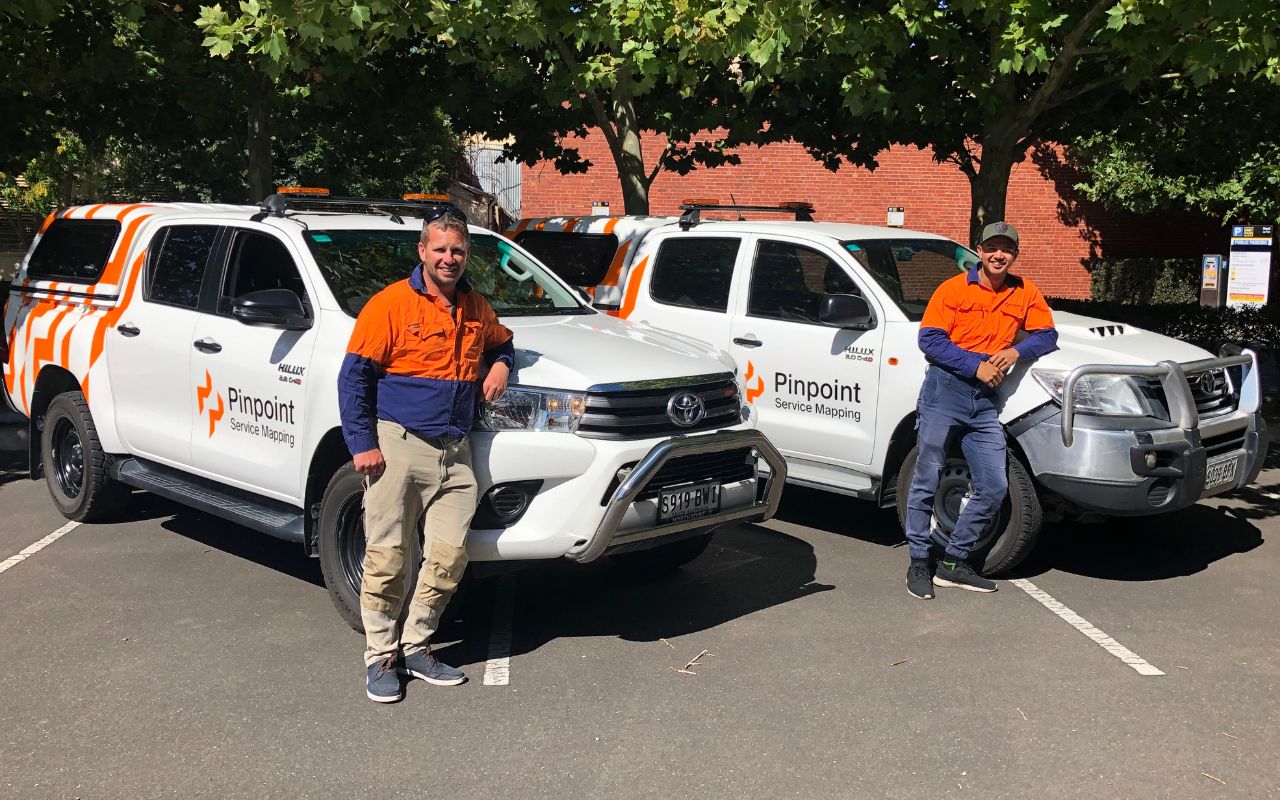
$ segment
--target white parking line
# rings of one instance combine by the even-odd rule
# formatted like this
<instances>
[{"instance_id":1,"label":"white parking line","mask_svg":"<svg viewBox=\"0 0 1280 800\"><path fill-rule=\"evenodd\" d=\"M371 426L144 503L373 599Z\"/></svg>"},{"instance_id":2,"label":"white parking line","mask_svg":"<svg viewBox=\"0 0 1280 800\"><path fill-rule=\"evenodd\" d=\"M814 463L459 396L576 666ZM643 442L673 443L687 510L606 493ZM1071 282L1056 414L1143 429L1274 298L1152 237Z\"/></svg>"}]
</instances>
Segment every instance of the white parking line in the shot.
<instances>
[{"instance_id":1,"label":"white parking line","mask_svg":"<svg viewBox=\"0 0 1280 800\"><path fill-rule=\"evenodd\" d=\"M515 578L511 576L502 576L499 581L494 603L488 652L483 681L484 686L507 686L510 681L510 657L512 641L512 626L514 611L514 588Z\"/></svg>"},{"instance_id":2,"label":"white parking line","mask_svg":"<svg viewBox=\"0 0 1280 800\"><path fill-rule=\"evenodd\" d=\"M1117 642L1112 638L1026 579L1014 579L1010 581L1058 616L1143 676L1157 676L1166 674Z\"/></svg>"},{"instance_id":3,"label":"white parking line","mask_svg":"<svg viewBox=\"0 0 1280 800\"><path fill-rule=\"evenodd\" d=\"M22 550L18 554L0 562L0 573L4 572L38 552L81 525L79 521L71 521L52 533Z\"/></svg>"}]
</instances>

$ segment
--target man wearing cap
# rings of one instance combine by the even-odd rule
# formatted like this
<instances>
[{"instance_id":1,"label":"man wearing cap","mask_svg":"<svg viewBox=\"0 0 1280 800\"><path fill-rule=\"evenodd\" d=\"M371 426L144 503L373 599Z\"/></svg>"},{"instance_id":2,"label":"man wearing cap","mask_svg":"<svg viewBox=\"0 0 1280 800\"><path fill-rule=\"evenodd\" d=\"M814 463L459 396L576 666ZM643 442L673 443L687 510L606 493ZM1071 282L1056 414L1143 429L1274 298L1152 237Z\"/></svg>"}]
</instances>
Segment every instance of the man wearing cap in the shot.
<instances>
[{"instance_id":1,"label":"man wearing cap","mask_svg":"<svg viewBox=\"0 0 1280 800\"><path fill-rule=\"evenodd\" d=\"M407 279L390 285L370 299L358 316L338 378L343 435L358 473L365 476L364 515L365 552L360 611L366 635L365 665L367 697L384 704L403 698L400 676L415 677L437 685L456 685L466 680L462 671L435 660L428 644L467 564L465 539L478 502L468 438L479 396L490 403L503 395L514 355L511 331L501 324L487 300L469 286L463 275L472 247L465 216L453 206L439 206L426 215L418 248L420 260ZM415 587L406 587L411 545L422 528L418 521L425 520L423 550Z\"/></svg>"},{"instance_id":2,"label":"man wearing cap","mask_svg":"<svg viewBox=\"0 0 1280 800\"><path fill-rule=\"evenodd\" d=\"M1052 314L1041 292L1028 280L1009 273L1019 254L1018 232L1012 224L998 222L985 226L977 250L981 261L970 270L944 281L932 295L921 323L918 342L929 364L918 402L917 435L918 454L908 497L905 529L911 560L906 579L909 593L921 599L932 599L935 585L979 592L995 592L995 584L978 574L968 561L972 546L997 513L1008 490L1005 434L999 419L1000 399L996 391L1015 364L1032 361L1057 349ZM930 570L931 524L935 495L948 454L957 443L972 474L969 498L963 508L934 574Z\"/></svg>"}]
</instances>

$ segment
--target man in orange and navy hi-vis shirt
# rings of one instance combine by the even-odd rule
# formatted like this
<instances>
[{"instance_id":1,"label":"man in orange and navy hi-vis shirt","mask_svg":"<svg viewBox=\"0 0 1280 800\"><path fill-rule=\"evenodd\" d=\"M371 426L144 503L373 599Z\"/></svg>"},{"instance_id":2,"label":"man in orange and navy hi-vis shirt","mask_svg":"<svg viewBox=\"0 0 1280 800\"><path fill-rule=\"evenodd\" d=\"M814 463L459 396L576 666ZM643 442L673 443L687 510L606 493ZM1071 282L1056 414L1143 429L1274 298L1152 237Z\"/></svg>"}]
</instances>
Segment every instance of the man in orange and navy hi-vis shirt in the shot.
<instances>
[{"instance_id":1,"label":"man in orange and navy hi-vis shirt","mask_svg":"<svg viewBox=\"0 0 1280 800\"><path fill-rule=\"evenodd\" d=\"M391 285L370 299L358 316L339 375L339 398L343 432L356 469L366 480L364 526L366 545L360 609L366 634L366 696L377 702L393 702L403 697L399 675L416 677L441 686L464 682L464 672L435 660L427 645L466 567L465 539L477 505L477 484L471 467L468 435L476 412L478 391L487 402L503 395L514 356L511 331L502 325L484 297L471 289L463 275L470 253L470 236L462 211L443 205L426 217L418 250L421 260L408 279ZM402 628L398 625L406 593L407 556L425 511L425 531L422 562Z\"/></svg>"},{"instance_id":2,"label":"man in orange and navy hi-vis shirt","mask_svg":"<svg viewBox=\"0 0 1280 800\"><path fill-rule=\"evenodd\" d=\"M1000 508L1008 490L1005 434L999 419L998 387L1016 363L1031 361L1057 349L1057 334L1049 307L1040 291L1028 280L1009 273L1019 254L1018 233L1012 224L998 222L985 226L978 249L981 264L942 283L932 296L922 319L918 342L929 364L918 402L917 437L918 454L908 497L905 529L911 558L906 580L909 592L920 599L932 599L935 585L979 592L995 592L995 584L978 574L968 562L969 551ZM931 522L937 488L950 447L957 439L971 473L970 493L933 575L930 570ZM1026 337L1015 343L1018 331L1026 331Z\"/></svg>"}]
</instances>

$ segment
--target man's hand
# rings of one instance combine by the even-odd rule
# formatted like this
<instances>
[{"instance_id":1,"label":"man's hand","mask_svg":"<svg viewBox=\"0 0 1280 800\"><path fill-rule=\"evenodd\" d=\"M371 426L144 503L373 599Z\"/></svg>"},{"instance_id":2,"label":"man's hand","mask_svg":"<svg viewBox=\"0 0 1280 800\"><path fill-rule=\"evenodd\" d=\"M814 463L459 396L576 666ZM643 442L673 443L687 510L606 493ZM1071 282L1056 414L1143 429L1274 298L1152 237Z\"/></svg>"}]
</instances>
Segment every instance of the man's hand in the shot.
<instances>
[{"instance_id":1,"label":"man's hand","mask_svg":"<svg viewBox=\"0 0 1280 800\"><path fill-rule=\"evenodd\" d=\"M380 449L375 448L354 455L353 460L356 471L360 474L375 479L379 477L384 473L386 465Z\"/></svg>"},{"instance_id":2,"label":"man's hand","mask_svg":"<svg viewBox=\"0 0 1280 800\"><path fill-rule=\"evenodd\" d=\"M984 361L979 363L976 374L977 378L991 388L995 388L999 386L1004 377L1004 372L993 364L991 361Z\"/></svg>"},{"instance_id":3,"label":"man's hand","mask_svg":"<svg viewBox=\"0 0 1280 800\"><path fill-rule=\"evenodd\" d=\"M1006 374L1012 369L1019 359L1019 354L1017 350L1011 347L999 351L989 357L988 362Z\"/></svg>"},{"instance_id":4,"label":"man's hand","mask_svg":"<svg viewBox=\"0 0 1280 800\"><path fill-rule=\"evenodd\" d=\"M509 373L509 367L505 362L499 361L492 365L482 384L482 395L485 402L493 402L500 398L506 390Z\"/></svg>"}]
</instances>

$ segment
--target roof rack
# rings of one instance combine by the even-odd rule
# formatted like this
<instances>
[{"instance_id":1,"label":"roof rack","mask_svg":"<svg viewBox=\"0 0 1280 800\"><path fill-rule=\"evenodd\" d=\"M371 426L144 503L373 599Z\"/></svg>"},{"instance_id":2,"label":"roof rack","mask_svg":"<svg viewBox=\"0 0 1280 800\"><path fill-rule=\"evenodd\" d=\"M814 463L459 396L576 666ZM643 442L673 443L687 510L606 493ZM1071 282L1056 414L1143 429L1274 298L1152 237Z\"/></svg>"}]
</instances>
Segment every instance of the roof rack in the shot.
<instances>
[{"instance_id":1,"label":"roof rack","mask_svg":"<svg viewBox=\"0 0 1280 800\"><path fill-rule=\"evenodd\" d=\"M258 204L260 211L252 216L253 221L260 221L269 216L284 217L287 212L312 211L327 211L339 213L378 214L398 219L401 215L415 217L424 217L433 209L444 207L451 209L461 218L466 219L465 214L446 199L436 199L442 196L424 195L410 199L334 197L275 193L265 198Z\"/></svg>"},{"instance_id":2,"label":"roof rack","mask_svg":"<svg viewBox=\"0 0 1280 800\"><path fill-rule=\"evenodd\" d=\"M713 210L770 212L794 214L797 222L814 222L812 214L814 208L811 203L798 201L792 202L785 202L775 206L730 204L723 204L715 202L700 202L695 201L682 204L679 208L683 213L678 224L685 230L700 223L700 212Z\"/></svg>"}]
</instances>

